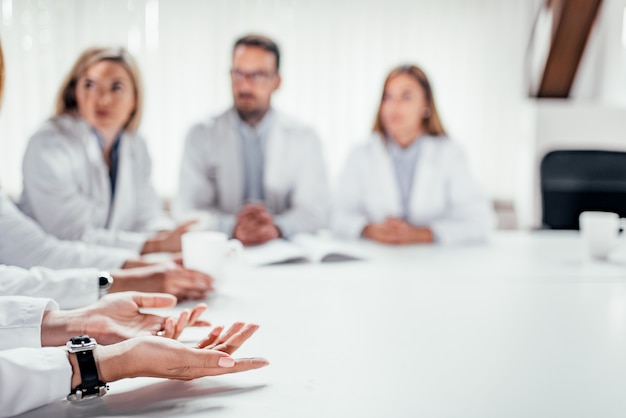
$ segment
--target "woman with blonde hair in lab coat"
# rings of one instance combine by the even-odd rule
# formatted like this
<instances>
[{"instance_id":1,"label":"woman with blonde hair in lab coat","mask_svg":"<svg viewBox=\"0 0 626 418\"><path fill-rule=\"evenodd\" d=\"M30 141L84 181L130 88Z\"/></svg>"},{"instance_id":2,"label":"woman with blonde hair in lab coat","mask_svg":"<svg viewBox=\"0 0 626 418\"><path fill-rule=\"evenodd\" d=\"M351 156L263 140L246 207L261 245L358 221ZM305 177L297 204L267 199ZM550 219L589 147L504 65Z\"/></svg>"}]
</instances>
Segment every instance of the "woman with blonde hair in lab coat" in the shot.
<instances>
[{"instance_id":1,"label":"woman with blonde hair in lab coat","mask_svg":"<svg viewBox=\"0 0 626 418\"><path fill-rule=\"evenodd\" d=\"M89 243L133 249L141 253L180 251L180 238L190 224L184 224L171 231L172 223L162 212L162 205L151 183L151 160L144 140L136 134L140 122L143 106L143 95L139 68L130 54L124 48L101 48L95 47L82 53L65 79L58 94L55 115L43 124L30 140L23 161L23 192L19 204L21 210L41 224L44 230L64 240L81 240Z\"/></svg>"},{"instance_id":2,"label":"woman with blonde hair in lab coat","mask_svg":"<svg viewBox=\"0 0 626 418\"><path fill-rule=\"evenodd\" d=\"M485 240L495 223L494 215L489 201L471 174L464 154L458 144L447 137L436 107L432 89L424 72L413 64L394 68L386 78L380 103L371 137L352 151L340 178L333 217L333 228L336 234L345 238L363 237L387 244L431 243L459 243Z\"/></svg>"}]
</instances>

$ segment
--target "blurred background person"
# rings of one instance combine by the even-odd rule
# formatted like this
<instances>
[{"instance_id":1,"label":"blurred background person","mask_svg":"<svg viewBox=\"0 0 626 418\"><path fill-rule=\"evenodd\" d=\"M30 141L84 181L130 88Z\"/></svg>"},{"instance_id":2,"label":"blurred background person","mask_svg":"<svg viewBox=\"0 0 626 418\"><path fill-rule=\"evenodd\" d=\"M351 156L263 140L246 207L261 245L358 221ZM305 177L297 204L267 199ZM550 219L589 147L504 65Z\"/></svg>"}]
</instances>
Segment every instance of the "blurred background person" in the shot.
<instances>
[{"instance_id":1,"label":"blurred background person","mask_svg":"<svg viewBox=\"0 0 626 418\"><path fill-rule=\"evenodd\" d=\"M282 84L279 72L280 54L275 42L265 36L249 35L236 41L233 49L231 78L234 106L215 118L192 127L187 136L180 177L177 212L183 217L187 213L200 211L210 213L209 228L220 230L233 236L246 245L260 244L279 237L288 238L299 232L312 232L326 225L328 213L328 187L320 140L314 131L271 107L271 96Z\"/></svg>"},{"instance_id":2,"label":"blurred background person","mask_svg":"<svg viewBox=\"0 0 626 418\"><path fill-rule=\"evenodd\" d=\"M380 103L371 137L351 152L339 180L332 222L335 233L341 237L354 238L362 237L389 244L432 243L458 243L484 240L495 226L495 217L490 202L470 172L466 158L459 145L447 137L439 116L430 84L424 72L413 64L394 68L386 78Z\"/></svg>"},{"instance_id":3,"label":"blurred background person","mask_svg":"<svg viewBox=\"0 0 626 418\"><path fill-rule=\"evenodd\" d=\"M23 191L18 205L23 212L37 221L46 232L67 240L80 240L90 243L132 249L143 254L155 252L180 252L180 236L187 230L189 223L169 231L173 223L164 214L161 201L157 196L151 182L151 160L144 140L136 134L141 118L143 106L143 93L139 68L129 53L123 48L91 48L82 53L65 79L58 94L55 115L41 126L29 141L23 160Z\"/></svg>"},{"instance_id":4,"label":"blurred background person","mask_svg":"<svg viewBox=\"0 0 626 418\"><path fill-rule=\"evenodd\" d=\"M139 258L135 251L86 244L81 242L61 241L43 231L40 226L20 212L0 187L0 295L24 295L55 298L63 307L83 306L94 302L105 293L132 290L169 293L181 299L200 299L213 289L213 279L205 274L183 268L173 262L159 263L149 262ZM4 64L0 43L0 105L4 86ZM99 272L100 269L111 270L111 274Z\"/></svg>"}]
</instances>

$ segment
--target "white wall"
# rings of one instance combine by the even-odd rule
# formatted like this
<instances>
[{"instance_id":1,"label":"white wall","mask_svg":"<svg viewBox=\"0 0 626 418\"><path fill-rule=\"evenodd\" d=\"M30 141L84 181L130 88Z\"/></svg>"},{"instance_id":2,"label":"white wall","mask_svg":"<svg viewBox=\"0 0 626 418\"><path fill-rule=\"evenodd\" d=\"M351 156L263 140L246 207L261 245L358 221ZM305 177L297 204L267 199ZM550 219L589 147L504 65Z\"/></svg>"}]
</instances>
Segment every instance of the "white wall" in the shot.
<instances>
[{"instance_id":1,"label":"white wall","mask_svg":"<svg viewBox=\"0 0 626 418\"><path fill-rule=\"evenodd\" d=\"M626 107L626 39L624 33L624 23L626 0L604 0L599 13L598 20L591 34L575 80L570 97L577 101L596 102L619 106Z\"/></svg>"},{"instance_id":2,"label":"white wall","mask_svg":"<svg viewBox=\"0 0 626 418\"><path fill-rule=\"evenodd\" d=\"M21 188L20 160L28 137L52 111L55 93L63 76L82 49L97 43L127 45L139 60L144 74L148 102L141 130L147 138L154 160L154 178L158 191L167 197L175 192L184 134L193 122L225 109L231 102L228 72L232 42L241 34L258 31L276 38L283 50L283 86L275 98L276 106L313 125L322 137L332 179L337 174L351 145L369 132L386 72L396 64L412 62L422 66L431 77L443 119L451 135L465 143L473 168L493 198L512 199L515 192L515 148L520 138L521 112L525 95L523 59L537 1L517 0L268 0L2 0L0 32L6 55L8 87L0 120L0 178L3 187L16 194Z\"/></svg>"}]
</instances>

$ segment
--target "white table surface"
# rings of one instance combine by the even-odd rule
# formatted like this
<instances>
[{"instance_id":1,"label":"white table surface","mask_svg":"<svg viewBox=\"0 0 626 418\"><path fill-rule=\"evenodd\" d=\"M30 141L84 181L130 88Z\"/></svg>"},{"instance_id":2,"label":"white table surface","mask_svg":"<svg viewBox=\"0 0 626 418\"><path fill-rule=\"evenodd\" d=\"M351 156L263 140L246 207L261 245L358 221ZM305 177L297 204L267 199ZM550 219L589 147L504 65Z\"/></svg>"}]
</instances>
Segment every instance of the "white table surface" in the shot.
<instances>
[{"instance_id":1,"label":"white table surface","mask_svg":"<svg viewBox=\"0 0 626 418\"><path fill-rule=\"evenodd\" d=\"M210 307L205 316L215 324L229 324L237 320L261 323L261 328L235 356L264 356L272 363L263 369L231 376L209 377L190 382L142 378L111 383L110 393L102 399L82 405L61 401L24 415L31 417L131 416L139 417L463 417L626 417L626 249L618 249L607 263L587 260L577 232L498 232L488 245L464 247L417 246L385 247L363 242L354 245L369 254L369 260L331 264L304 264L261 267L229 266L218 292L208 300ZM208 329L187 330L182 339L194 341Z\"/></svg>"}]
</instances>

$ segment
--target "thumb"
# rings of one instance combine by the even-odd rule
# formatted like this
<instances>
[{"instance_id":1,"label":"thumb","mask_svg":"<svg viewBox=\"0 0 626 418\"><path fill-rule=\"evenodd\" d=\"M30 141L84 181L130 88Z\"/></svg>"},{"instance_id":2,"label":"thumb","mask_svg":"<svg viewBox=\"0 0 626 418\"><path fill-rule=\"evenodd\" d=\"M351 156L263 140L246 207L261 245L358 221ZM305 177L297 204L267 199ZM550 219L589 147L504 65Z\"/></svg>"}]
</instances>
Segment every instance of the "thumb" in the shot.
<instances>
[{"instance_id":1,"label":"thumb","mask_svg":"<svg viewBox=\"0 0 626 418\"><path fill-rule=\"evenodd\" d=\"M188 356L185 361L188 367L202 369L225 368L231 368L237 363L229 354L220 351L208 349L202 349L190 348L187 352Z\"/></svg>"},{"instance_id":2,"label":"thumb","mask_svg":"<svg viewBox=\"0 0 626 418\"><path fill-rule=\"evenodd\" d=\"M171 307L176 305L177 301L176 297L172 295L163 293L145 293L135 292L133 299L139 307L150 308L158 308Z\"/></svg>"}]
</instances>

